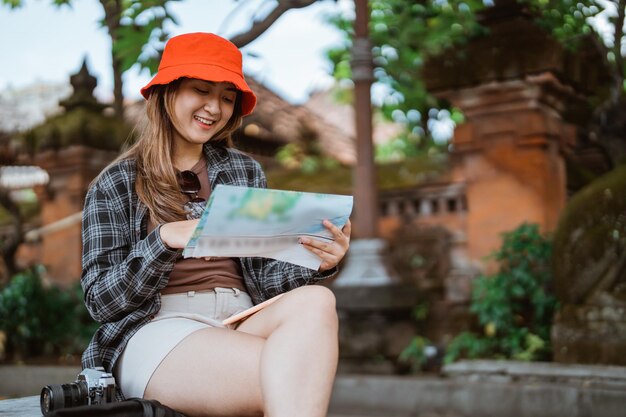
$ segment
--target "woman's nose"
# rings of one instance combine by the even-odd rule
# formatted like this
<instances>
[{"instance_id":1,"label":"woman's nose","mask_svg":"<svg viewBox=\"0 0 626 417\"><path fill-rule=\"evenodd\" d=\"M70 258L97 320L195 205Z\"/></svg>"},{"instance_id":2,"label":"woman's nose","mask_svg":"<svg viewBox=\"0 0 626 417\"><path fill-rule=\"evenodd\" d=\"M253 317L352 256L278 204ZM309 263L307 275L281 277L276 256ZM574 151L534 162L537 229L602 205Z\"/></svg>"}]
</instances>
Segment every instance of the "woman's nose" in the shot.
<instances>
[{"instance_id":1,"label":"woman's nose","mask_svg":"<svg viewBox=\"0 0 626 417\"><path fill-rule=\"evenodd\" d=\"M210 96L207 100L204 105L204 109L208 112L213 115L219 115L221 112L220 102L218 98L216 97Z\"/></svg>"}]
</instances>

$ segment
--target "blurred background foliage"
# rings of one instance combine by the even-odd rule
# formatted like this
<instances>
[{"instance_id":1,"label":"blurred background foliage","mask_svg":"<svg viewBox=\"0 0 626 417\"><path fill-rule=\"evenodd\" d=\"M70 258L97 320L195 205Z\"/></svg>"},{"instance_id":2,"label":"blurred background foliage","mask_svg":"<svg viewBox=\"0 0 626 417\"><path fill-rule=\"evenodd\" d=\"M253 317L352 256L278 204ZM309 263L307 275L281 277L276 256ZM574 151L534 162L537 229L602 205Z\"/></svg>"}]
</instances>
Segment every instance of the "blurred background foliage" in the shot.
<instances>
[{"instance_id":1,"label":"blurred background foliage","mask_svg":"<svg viewBox=\"0 0 626 417\"><path fill-rule=\"evenodd\" d=\"M553 316L558 306L557 300L553 293L552 274L552 243L551 238L540 233L538 225L525 223L513 231L503 234L503 246L492 255L499 264L499 270L496 274L480 276L473 281L470 309L477 321L477 330L459 334L447 347L445 361L449 362L462 358L487 358L525 360L549 360L551 356L550 341L550 331Z\"/></svg>"},{"instance_id":2,"label":"blurred background foliage","mask_svg":"<svg viewBox=\"0 0 626 417\"><path fill-rule=\"evenodd\" d=\"M37 357L47 358L48 362L63 362L78 363L80 356L97 328L97 324L90 318L83 301L83 294L79 283L67 288L44 284L42 277L44 270L39 266L18 273L0 292L0 331L3 335L0 350L3 361L19 363Z\"/></svg>"},{"instance_id":3,"label":"blurred background foliage","mask_svg":"<svg viewBox=\"0 0 626 417\"><path fill-rule=\"evenodd\" d=\"M380 106L386 118L406 125L405 131L390 145L410 155L432 149L444 151L455 125L463 121L463 114L457 108L450 108L449 104L438 100L428 92L420 73L428 59L454 48L463 53L460 47L475 37L487 35L487 29L480 23L480 12L494 5L494 0L426 0L417 2L409 0L370 0L370 33L374 56L374 75L378 87L386 92ZM611 2L604 0L518 0L534 17L539 27L547 31L569 48L575 49L584 37L590 36L603 53L612 77L611 93L605 108L623 105L626 88L625 78L624 23L625 0ZM350 64L353 33L353 18L342 13L331 17L329 21L344 33L344 42L326 53L332 64L334 77L349 90L352 86ZM602 13L608 16L608 23L614 28L613 35L607 37L591 24L591 19Z\"/></svg>"},{"instance_id":4,"label":"blurred background foliage","mask_svg":"<svg viewBox=\"0 0 626 417\"><path fill-rule=\"evenodd\" d=\"M514 230L503 234L503 245L491 255L500 265L496 274L479 276L473 281L470 308L472 319L471 330L459 333L444 347L439 347L421 334L416 335L401 353L399 360L410 366L412 372L421 372L440 365L440 361L448 363L461 359L506 359L528 361L551 360L550 332L554 314L558 308L558 302L554 294L552 279L552 247L551 236L542 234L536 224L524 223ZM414 308L413 317L418 326L427 320L429 312L428 302L421 302Z\"/></svg>"},{"instance_id":5,"label":"blurred background foliage","mask_svg":"<svg viewBox=\"0 0 626 417\"><path fill-rule=\"evenodd\" d=\"M281 168L274 168L268 176L268 187L273 188L291 190L327 193L350 194L352 190L353 173L351 167L343 166L333 162L329 163L327 159L310 155L302 158L303 163L295 170L288 166ZM447 159L445 155L428 155L422 154L409 157L382 165L377 168L377 187L382 190L393 189L410 188L419 182L438 177L447 168Z\"/></svg>"}]
</instances>

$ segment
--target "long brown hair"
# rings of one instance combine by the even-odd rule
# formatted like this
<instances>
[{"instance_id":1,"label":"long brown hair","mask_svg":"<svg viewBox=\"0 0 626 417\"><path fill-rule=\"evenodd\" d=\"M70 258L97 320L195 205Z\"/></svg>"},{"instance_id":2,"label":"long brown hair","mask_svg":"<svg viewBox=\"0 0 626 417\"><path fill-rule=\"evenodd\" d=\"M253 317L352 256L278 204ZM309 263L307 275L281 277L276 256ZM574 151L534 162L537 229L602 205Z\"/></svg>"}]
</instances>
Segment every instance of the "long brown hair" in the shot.
<instances>
[{"instance_id":1,"label":"long brown hair","mask_svg":"<svg viewBox=\"0 0 626 417\"><path fill-rule=\"evenodd\" d=\"M136 163L136 181L135 188L139 198L147 207L152 221L158 224L186 219L183 205L186 201L180 190L176 177L176 171L173 165L173 156L174 144L173 135L175 130L173 112L174 103L180 83L185 79L181 78L166 85L156 85L152 87L146 106L146 116L142 124L138 138L131 147L115 160L134 159ZM237 93L233 114L223 129L210 139L211 143L232 148L232 133L241 126L242 119L241 100L241 93Z\"/></svg>"}]
</instances>

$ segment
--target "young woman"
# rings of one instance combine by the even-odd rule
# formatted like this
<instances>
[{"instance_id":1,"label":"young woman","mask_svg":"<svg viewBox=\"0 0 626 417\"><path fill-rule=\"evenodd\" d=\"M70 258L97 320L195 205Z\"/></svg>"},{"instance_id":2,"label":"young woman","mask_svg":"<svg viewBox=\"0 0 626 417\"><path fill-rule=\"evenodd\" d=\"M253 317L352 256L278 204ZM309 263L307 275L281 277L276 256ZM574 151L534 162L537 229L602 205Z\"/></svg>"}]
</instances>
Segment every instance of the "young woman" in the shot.
<instances>
[{"instance_id":1,"label":"young woman","mask_svg":"<svg viewBox=\"0 0 626 417\"><path fill-rule=\"evenodd\" d=\"M249 157L229 147L231 133L240 126L242 117L251 113L257 99L242 77L241 54L231 42L210 33L191 33L172 38L165 47L157 75L141 92L147 100L147 123L137 142L99 175L87 194L83 222L83 274L81 280L89 313L101 324L83 356L83 367L103 366L115 375L122 396L155 399L189 416L213 415L226 416L263 415L271 417L325 416L338 360L337 321L333 294L323 286L307 286L332 276L349 247L350 223L341 230L325 220L324 224L335 237L331 244L303 238L301 243L322 259L318 272L271 259L245 258L182 259L181 253L196 226L206 200L216 183L265 188L267 182L259 165ZM284 296L235 327L221 325L223 319L283 292Z\"/></svg>"}]
</instances>

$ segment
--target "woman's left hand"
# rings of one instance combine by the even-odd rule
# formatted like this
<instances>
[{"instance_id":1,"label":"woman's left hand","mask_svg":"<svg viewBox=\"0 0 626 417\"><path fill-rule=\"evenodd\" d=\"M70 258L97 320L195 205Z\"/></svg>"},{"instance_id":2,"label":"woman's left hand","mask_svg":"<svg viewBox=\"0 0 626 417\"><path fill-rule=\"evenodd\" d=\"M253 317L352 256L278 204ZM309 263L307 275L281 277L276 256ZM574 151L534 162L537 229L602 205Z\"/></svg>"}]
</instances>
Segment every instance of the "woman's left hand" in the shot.
<instances>
[{"instance_id":1,"label":"woman's left hand","mask_svg":"<svg viewBox=\"0 0 626 417\"><path fill-rule=\"evenodd\" d=\"M346 253L349 247L351 228L350 220L349 219L341 230L328 220L324 220L323 224L333 235L334 241L328 242L306 237L300 238L300 243L304 245L307 249L314 253L323 260L319 268L319 272L323 272L337 266Z\"/></svg>"}]
</instances>

